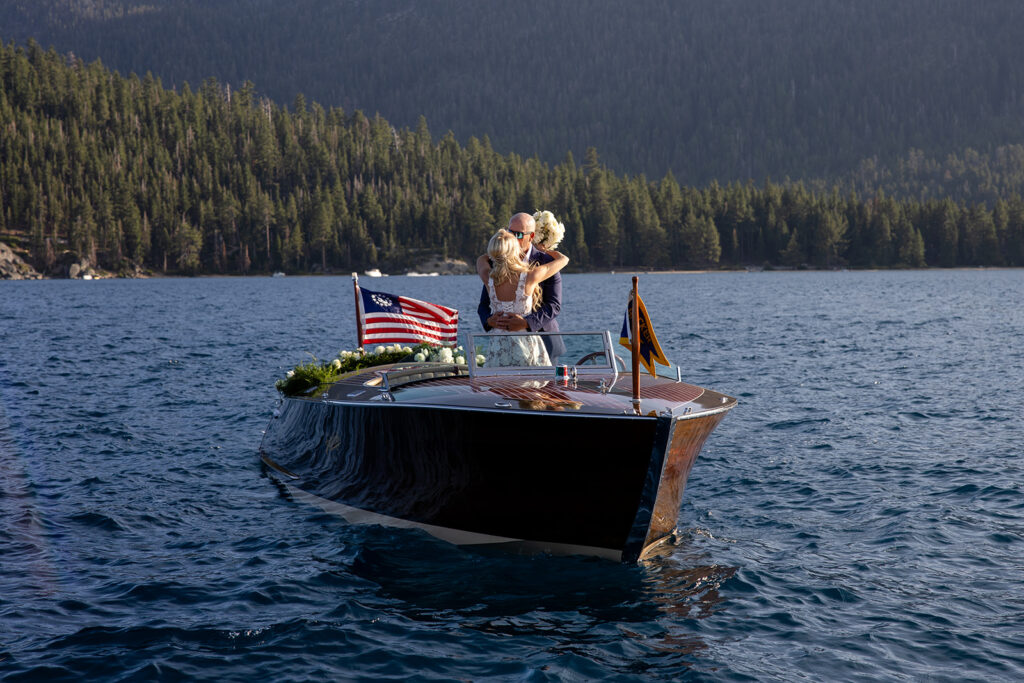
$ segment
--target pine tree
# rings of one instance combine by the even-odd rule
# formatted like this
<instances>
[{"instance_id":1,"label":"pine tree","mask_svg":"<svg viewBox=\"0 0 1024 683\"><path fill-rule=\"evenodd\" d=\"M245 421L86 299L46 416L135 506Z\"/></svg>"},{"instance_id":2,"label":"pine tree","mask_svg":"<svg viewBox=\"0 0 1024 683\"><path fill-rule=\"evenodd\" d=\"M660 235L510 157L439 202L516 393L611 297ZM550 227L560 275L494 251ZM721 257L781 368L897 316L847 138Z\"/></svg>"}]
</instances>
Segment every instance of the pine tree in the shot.
<instances>
[{"instance_id":1,"label":"pine tree","mask_svg":"<svg viewBox=\"0 0 1024 683\"><path fill-rule=\"evenodd\" d=\"M788 244L780 255L780 259L783 264L790 267L796 267L800 266L805 262L803 250L801 246L797 230L792 230Z\"/></svg>"},{"instance_id":2,"label":"pine tree","mask_svg":"<svg viewBox=\"0 0 1024 683\"><path fill-rule=\"evenodd\" d=\"M594 234L593 241L589 244L592 261L595 266L605 268L618 266L618 261L620 234L618 219L605 173L597 170L589 176L589 209L587 213L587 222Z\"/></svg>"},{"instance_id":3,"label":"pine tree","mask_svg":"<svg viewBox=\"0 0 1024 683\"><path fill-rule=\"evenodd\" d=\"M698 223L697 239L693 251L695 264L706 268L718 266L721 251L718 231L710 216L704 216Z\"/></svg>"}]
</instances>

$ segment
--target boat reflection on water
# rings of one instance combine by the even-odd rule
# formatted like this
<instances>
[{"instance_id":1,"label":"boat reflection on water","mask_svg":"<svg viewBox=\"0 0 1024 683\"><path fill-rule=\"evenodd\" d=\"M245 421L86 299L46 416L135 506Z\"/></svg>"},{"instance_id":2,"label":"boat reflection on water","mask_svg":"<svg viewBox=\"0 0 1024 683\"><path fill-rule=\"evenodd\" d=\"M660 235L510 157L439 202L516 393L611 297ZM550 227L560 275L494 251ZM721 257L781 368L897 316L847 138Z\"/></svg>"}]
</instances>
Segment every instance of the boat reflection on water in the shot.
<instances>
[{"instance_id":1,"label":"boat reflection on water","mask_svg":"<svg viewBox=\"0 0 1024 683\"><path fill-rule=\"evenodd\" d=\"M729 606L720 589L736 572L738 568L709 563L706 554L688 552L684 541L661 545L659 554L634 565L603 562L594 558L514 555L494 550L456 548L413 530L347 527L348 533L359 533L358 549L333 571L355 575L402 617L425 622L457 622L463 630L490 635L541 638L547 652L573 654L585 642L590 650L612 652L631 659L643 652L672 657L658 666L691 667L709 646L693 622L720 613ZM623 638L630 643L627 656L623 651Z\"/></svg>"},{"instance_id":2,"label":"boat reflection on water","mask_svg":"<svg viewBox=\"0 0 1024 683\"><path fill-rule=\"evenodd\" d=\"M690 550L690 535L674 536L658 546L657 551L637 564L612 563L585 556L515 555L497 549L452 546L418 530L343 524L335 526L338 539L335 552L313 558L325 574L356 577L362 590L372 592L379 608L395 612L400 618L429 623L457 624L462 630L489 635L542 638L549 652L572 654L585 642L591 647L630 657L620 665L630 671L637 652L672 657L658 665L689 669L709 646L694 627L694 622L722 612L729 606L720 589L739 568L709 563L707 554ZM294 489L271 477L285 499L293 500ZM622 654L624 638L630 642L630 655Z\"/></svg>"},{"instance_id":3,"label":"boat reflection on water","mask_svg":"<svg viewBox=\"0 0 1024 683\"><path fill-rule=\"evenodd\" d=\"M676 533L639 564L643 567L642 582L643 602L654 607L660 614L656 620L665 627L665 632L656 638L626 631L628 635L643 640L648 646L661 652L688 655L697 654L707 648L707 644L689 625L693 621L707 618L726 609L728 603L719 589L738 572L739 567L705 563L709 558L703 553L689 551L687 536Z\"/></svg>"},{"instance_id":4,"label":"boat reflection on water","mask_svg":"<svg viewBox=\"0 0 1024 683\"><path fill-rule=\"evenodd\" d=\"M516 401L520 409L536 411L566 411L579 410L584 405L581 401L575 400L565 391L559 390L557 381L551 380L529 380L521 382L507 384L500 386L487 386L484 390L503 398Z\"/></svg>"},{"instance_id":5,"label":"boat reflection on water","mask_svg":"<svg viewBox=\"0 0 1024 683\"><path fill-rule=\"evenodd\" d=\"M648 565L645 577L645 585L647 598L663 612L676 618L695 619L702 619L710 616L724 607L724 600L719 591L720 586L733 576L739 567L713 565L684 566L673 561L664 564L656 569ZM655 564L657 560L653 560L648 564Z\"/></svg>"}]
</instances>

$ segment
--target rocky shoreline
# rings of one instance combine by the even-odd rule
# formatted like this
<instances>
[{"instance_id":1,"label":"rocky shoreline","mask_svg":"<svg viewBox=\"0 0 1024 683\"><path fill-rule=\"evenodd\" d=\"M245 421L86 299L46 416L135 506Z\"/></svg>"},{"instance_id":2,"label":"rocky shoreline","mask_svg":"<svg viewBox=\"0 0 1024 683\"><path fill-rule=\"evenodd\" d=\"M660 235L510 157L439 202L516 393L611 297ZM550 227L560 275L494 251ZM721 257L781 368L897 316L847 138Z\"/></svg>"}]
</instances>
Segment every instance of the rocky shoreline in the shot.
<instances>
[{"instance_id":1,"label":"rocky shoreline","mask_svg":"<svg viewBox=\"0 0 1024 683\"><path fill-rule=\"evenodd\" d=\"M452 258L443 258L439 256L427 260L414 268L408 271L408 275L452 275L475 274L475 268L465 261Z\"/></svg>"},{"instance_id":2,"label":"rocky shoreline","mask_svg":"<svg viewBox=\"0 0 1024 683\"><path fill-rule=\"evenodd\" d=\"M152 277L152 273L146 271L138 267L128 271L115 273L96 268L87 259L69 251L63 252L45 274L38 271L21 255L4 242L0 242L0 280L33 280L57 278L93 280L117 277L140 278ZM475 268L464 260L435 256L425 260L417 266L408 271L407 275L454 275L475 274Z\"/></svg>"},{"instance_id":3,"label":"rocky shoreline","mask_svg":"<svg viewBox=\"0 0 1024 683\"><path fill-rule=\"evenodd\" d=\"M86 257L82 257L70 251L66 251L60 254L45 272L38 271L26 259L26 255L20 254L4 242L0 242L0 280L78 279L88 280L118 277L149 277L148 273L136 267L132 271L116 274L94 267Z\"/></svg>"},{"instance_id":4,"label":"rocky shoreline","mask_svg":"<svg viewBox=\"0 0 1024 683\"><path fill-rule=\"evenodd\" d=\"M27 263L6 244L0 241L0 280L30 280L43 279L44 276Z\"/></svg>"}]
</instances>

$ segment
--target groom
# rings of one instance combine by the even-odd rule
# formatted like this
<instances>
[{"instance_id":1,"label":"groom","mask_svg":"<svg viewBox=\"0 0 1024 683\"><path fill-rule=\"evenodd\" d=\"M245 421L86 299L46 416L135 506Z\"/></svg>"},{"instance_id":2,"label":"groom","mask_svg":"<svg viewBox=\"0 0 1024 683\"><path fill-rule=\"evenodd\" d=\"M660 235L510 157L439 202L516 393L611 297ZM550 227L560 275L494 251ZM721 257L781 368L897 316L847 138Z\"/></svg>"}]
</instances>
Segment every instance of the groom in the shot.
<instances>
[{"instance_id":1,"label":"groom","mask_svg":"<svg viewBox=\"0 0 1024 683\"><path fill-rule=\"evenodd\" d=\"M557 319L561 306L561 274L557 274L541 282L542 300L540 308L526 316L503 313L491 314L489 297L486 286L483 286L478 312L485 331L489 331L493 328L516 332L528 330L535 332L559 332ZM552 261L552 257L533 248L532 240L536 227L533 217L527 213L516 213L510 220L506 229L516 237L519 243L523 260L528 263L534 262L543 264ZM557 357L565 353L565 346L561 336L543 336L542 339L553 364L557 364Z\"/></svg>"}]
</instances>

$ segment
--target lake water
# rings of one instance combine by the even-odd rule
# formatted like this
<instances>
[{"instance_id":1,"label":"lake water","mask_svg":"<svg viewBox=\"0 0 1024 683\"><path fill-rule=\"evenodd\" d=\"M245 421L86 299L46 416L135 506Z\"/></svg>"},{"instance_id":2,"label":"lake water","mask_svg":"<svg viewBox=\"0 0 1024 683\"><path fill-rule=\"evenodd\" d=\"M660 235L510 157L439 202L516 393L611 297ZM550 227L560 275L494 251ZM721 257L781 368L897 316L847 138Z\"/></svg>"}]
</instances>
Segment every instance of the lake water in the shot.
<instances>
[{"instance_id":1,"label":"lake water","mask_svg":"<svg viewBox=\"0 0 1024 683\"><path fill-rule=\"evenodd\" d=\"M666 555L634 567L585 558L521 557L464 551L414 531L355 526L284 497L261 471L256 450L277 399L272 382L310 354L325 358L354 345L353 294L348 277L0 282L0 678L35 680L199 679L225 681L328 679L557 680L850 680L1019 681L1024 677L1024 272L1020 271L660 274L640 277L641 292L669 358L683 366L686 381L734 395L740 402L708 440L686 487L678 542ZM562 329L619 329L631 277L616 275L566 275ZM478 285L469 277L363 279L364 286L456 306L474 328Z\"/></svg>"}]
</instances>

